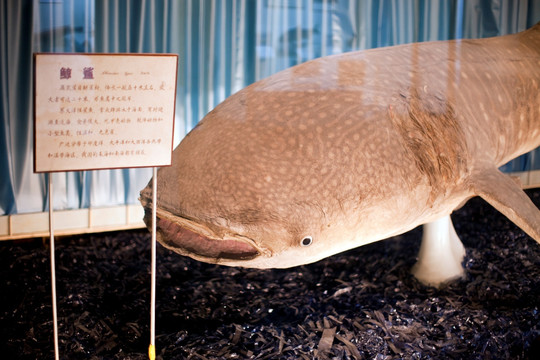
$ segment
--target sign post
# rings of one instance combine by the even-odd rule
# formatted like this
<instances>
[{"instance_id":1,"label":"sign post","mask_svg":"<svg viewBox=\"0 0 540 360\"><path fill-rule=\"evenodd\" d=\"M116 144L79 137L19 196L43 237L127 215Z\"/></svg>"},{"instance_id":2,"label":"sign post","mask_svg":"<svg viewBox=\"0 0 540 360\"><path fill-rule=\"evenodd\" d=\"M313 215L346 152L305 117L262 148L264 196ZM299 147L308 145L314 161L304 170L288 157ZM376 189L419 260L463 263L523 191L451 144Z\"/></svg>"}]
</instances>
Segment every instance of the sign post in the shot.
<instances>
[{"instance_id":1,"label":"sign post","mask_svg":"<svg viewBox=\"0 0 540 360\"><path fill-rule=\"evenodd\" d=\"M156 277L156 247L157 243L156 234L157 229L156 228L156 211L157 207L152 205L152 233L151 256L151 295L150 318L150 336L151 340L148 352L149 358L151 360L155 360L155 309ZM153 181L152 192L153 204L157 204L157 169L155 166L153 169Z\"/></svg>"},{"instance_id":2,"label":"sign post","mask_svg":"<svg viewBox=\"0 0 540 360\"><path fill-rule=\"evenodd\" d=\"M39 53L34 55L34 173L49 173L49 217L51 257L51 273L55 352L55 358L59 359L56 301L54 246L53 199L52 172L143 167L153 167L154 180L153 197L156 202L156 166L171 166L178 58L175 54L51 54ZM155 284L156 250L155 207L153 207L152 233L151 334L149 357L153 360L155 356Z\"/></svg>"},{"instance_id":3,"label":"sign post","mask_svg":"<svg viewBox=\"0 0 540 360\"><path fill-rule=\"evenodd\" d=\"M56 287L55 264L55 254L54 231L53 197L53 193L52 174L48 173L49 210L49 223L50 245L50 257L51 279L52 306L53 318L53 335L55 354L55 360L59 360L58 330L57 320Z\"/></svg>"}]
</instances>

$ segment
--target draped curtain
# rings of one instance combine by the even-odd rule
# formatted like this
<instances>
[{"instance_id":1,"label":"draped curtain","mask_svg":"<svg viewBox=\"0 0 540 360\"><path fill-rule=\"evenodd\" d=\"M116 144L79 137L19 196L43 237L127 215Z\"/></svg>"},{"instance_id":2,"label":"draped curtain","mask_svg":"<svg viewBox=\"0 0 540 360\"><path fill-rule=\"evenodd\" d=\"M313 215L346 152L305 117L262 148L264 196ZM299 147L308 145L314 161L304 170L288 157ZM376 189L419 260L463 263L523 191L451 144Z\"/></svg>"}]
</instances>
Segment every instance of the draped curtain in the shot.
<instances>
[{"instance_id":1,"label":"draped curtain","mask_svg":"<svg viewBox=\"0 0 540 360\"><path fill-rule=\"evenodd\" d=\"M409 1L391 0L354 1L350 0L131 0L0 0L0 92L2 99L0 106L0 175L0 215L45 211L48 203L46 176L33 173L32 52L179 53L178 87L176 103L175 144L209 111L228 96L251 83L287 67L321 56L362 49L421 41L486 37L518 32L540 21L540 0L422 0ZM55 209L72 209L136 203L139 191L151 177L151 169L123 169L58 173L54 174L55 190ZM507 172L540 168L540 158L535 151L504 167Z\"/></svg>"}]
</instances>

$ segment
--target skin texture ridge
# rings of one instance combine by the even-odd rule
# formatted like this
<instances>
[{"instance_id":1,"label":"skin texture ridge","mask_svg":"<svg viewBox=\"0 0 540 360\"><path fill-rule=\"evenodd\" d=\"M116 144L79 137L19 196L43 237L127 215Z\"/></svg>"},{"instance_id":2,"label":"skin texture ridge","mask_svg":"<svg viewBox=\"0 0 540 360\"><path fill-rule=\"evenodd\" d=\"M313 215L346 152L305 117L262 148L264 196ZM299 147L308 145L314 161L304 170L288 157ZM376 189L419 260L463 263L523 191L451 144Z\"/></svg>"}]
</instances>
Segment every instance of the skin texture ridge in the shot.
<instances>
[{"instance_id":1,"label":"skin texture ridge","mask_svg":"<svg viewBox=\"0 0 540 360\"><path fill-rule=\"evenodd\" d=\"M540 212L515 182L497 169L500 165L540 145L540 23L532 28L518 34L486 39L418 43L349 53L320 58L285 70L253 84L231 96L213 110L188 134L174 151L172 166L161 168L158 173L157 221L158 239L163 245L179 253L202 261L234 266L283 268L309 263L349 249L405 232L421 224L432 222L447 215L473 196L481 196L536 240L540 242ZM151 226L151 183L141 191L141 202L146 210L145 222Z\"/></svg>"}]
</instances>

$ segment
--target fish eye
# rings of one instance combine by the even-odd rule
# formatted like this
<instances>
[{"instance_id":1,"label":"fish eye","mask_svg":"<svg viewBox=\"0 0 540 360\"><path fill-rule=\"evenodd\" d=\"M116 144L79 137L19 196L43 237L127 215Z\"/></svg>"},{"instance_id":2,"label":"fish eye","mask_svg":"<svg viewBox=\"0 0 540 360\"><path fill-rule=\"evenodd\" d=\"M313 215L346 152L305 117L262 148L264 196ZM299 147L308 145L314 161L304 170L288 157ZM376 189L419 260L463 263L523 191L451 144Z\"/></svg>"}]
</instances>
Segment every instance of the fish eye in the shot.
<instances>
[{"instance_id":1,"label":"fish eye","mask_svg":"<svg viewBox=\"0 0 540 360\"><path fill-rule=\"evenodd\" d=\"M310 246L312 244L313 240L314 239L310 236L305 236L301 241L301 245L304 247Z\"/></svg>"}]
</instances>

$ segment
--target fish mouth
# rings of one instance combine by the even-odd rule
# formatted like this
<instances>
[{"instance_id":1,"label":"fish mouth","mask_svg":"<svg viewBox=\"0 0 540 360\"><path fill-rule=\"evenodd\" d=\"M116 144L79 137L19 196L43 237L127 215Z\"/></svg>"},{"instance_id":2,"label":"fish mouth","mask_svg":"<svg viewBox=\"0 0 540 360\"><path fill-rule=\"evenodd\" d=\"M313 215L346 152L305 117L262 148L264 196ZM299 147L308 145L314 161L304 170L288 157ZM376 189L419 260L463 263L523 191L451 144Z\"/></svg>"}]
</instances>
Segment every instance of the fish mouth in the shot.
<instances>
[{"instance_id":1,"label":"fish mouth","mask_svg":"<svg viewBox=\"0 0 540 360\"><path fill-rule=\"evenodd\" d=\"M241 265L242 262L252 260L261 255L264 251L258 247L252 239L237 234L231 235L226 234L220 236L216 234L208 227L199 223L183 217L174 215L165 210L159 208L155 210L157 214L156 223L157 240L165 247L184 256L188 256L196 260L211 263L227 265ZM152 221L151 212L151 207L146 206L144 220L150 230Z\"/></svg>"}]
</instances>

